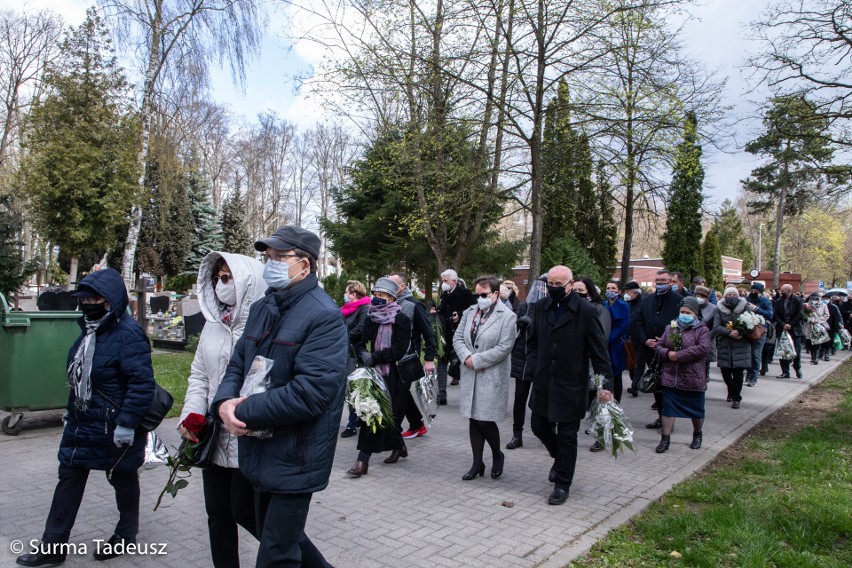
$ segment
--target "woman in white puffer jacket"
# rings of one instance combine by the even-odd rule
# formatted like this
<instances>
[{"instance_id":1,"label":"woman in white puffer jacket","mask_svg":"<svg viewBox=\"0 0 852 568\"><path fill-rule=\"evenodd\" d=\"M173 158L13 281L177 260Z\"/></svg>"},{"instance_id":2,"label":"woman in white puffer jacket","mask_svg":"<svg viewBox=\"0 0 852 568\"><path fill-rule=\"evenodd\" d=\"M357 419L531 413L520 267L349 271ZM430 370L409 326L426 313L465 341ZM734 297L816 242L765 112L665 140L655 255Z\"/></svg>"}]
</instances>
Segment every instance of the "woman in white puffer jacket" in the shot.
<instances>
[{"instance_id":1,"label":"woman in white puffer jacket","mask_svg":"<svg viewBox=\"0 0 852 568\"><path fill-rule=\"evenodd\" d=\"M201 263L197 282L201 310L206 320L191 368L183 410L180 419L180 423L191 413L206 414L228 365L234 347L242 334L252 302L262 297L267 287L263 279L263 266L260 261L246 256L221 252L210 252ZM254 508L254 490L238 469L238 439L222 427L213 461L215 465L202 471L205 503L207 513L211 555L214 568L240 567L237 523L257 538ZM181 435L188 436L180 426Z\"/></svg>"}]
</instances>

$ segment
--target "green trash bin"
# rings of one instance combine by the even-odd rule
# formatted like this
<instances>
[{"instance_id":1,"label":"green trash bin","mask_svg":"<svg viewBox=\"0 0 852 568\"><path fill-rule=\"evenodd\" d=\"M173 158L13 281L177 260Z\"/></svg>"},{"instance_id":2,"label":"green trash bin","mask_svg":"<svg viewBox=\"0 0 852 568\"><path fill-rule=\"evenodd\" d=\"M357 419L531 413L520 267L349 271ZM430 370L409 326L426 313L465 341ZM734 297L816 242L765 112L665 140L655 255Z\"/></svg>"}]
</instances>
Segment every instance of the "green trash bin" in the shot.
<instances>
[{"instance_id":1,"label":"green trash bin","mask_svg":"<svg viewBox=\"0 0 852 568\"><path fill-rule=\"evenodd\" d=\"M5 297L0 294L0 379L0 408L12 414L2 420L2 431L8 435L16 435L21 431L24 412L66 408L68 396L66 365L68 350L82 331L76 321L81 315L78 311L40 311L28 312L12 311Z\"/></svg>"}]
</instances>

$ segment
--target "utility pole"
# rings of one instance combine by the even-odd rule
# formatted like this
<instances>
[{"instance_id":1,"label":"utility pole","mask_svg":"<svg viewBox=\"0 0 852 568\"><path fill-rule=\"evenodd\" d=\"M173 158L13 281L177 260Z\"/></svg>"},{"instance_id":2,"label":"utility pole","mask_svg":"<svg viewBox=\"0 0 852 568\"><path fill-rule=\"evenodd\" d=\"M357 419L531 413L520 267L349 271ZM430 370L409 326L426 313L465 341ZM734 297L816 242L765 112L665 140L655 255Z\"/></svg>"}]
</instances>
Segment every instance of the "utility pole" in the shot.
<instances>
[{"instance_id":1,"label":"utility pole","mask_svg":"<svg viewBox=\"0 0 852 568\"><path fill-rule=\"evenodd\" d=\"M757 268L760 272L762 268L762 229L765 224L760 224L759 227L758 253L758 259Z\"/></svg>"}]
</instances>

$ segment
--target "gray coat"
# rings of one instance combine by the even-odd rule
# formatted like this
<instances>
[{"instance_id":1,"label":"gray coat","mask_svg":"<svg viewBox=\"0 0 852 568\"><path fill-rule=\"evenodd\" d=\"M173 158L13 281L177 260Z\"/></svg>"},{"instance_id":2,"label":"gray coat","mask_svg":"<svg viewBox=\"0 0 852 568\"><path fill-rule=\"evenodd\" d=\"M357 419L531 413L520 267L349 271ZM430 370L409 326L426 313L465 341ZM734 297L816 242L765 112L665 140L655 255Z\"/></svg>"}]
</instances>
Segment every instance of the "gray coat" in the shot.
<instances>
[{"instance_id":1,"label":"gray coat","mask_svg":"<svg viewBox=\"0 0 852 568\"><path fill-rule=\"evenodd\" d=\"M453 339L453 347L461 362L460 393L460 411L463 417L478 420L495 422L503 420L507 413L511 367L511 353L516 337L516 315L501 302L497 302L493 312L478 331L475 343L471 341L471 329L476 316L477 306L472 306L465 311ZM472 356L474 369L468 368L464 363L468 356Z\"/></svg>"},{"instance_id":2,"label":"gray coat","mask_svg":"<svg viewBox=\"0 0 852 568\"><path fill-rule=\"evenodd\" d=\"M746 310L753 310L744 298L740 298L736 307L731 311L723 301L718 303L715 310L712 336L717 340L717 366L723 368L749 369L752 365L752 346L750 341L743 337L736 339L730 337L731 331L727 329L727 323L733 321Z\"/></svg>"}]
</instances>

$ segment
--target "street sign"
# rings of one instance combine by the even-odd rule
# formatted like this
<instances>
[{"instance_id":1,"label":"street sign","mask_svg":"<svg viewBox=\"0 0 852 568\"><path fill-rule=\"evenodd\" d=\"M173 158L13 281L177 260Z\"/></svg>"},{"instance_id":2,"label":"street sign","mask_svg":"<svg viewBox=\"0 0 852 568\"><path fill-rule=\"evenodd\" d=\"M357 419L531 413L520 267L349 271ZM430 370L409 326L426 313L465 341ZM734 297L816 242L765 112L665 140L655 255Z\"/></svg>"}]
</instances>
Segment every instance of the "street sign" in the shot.
<instances>
[{"instance_id":1,"label":"street sign","mask_svg":"<svg viewBox=\"0 0 852 568\"><path fill-rule=\"evenodd\" d=\"M825 284L824 281L819 281L819 287L820 289L824 289L825 288Z\"/></svg>"},{"instance_id":2,"label":"street sign","mask_svg":"<svg viewBox=\"0 0 852 568\"><path fill-rule=\"evenodd\" d=\"M848 289L852 289L852 281L847 281L846 284L846 288Z\"/></svg>"}]
</instances>

